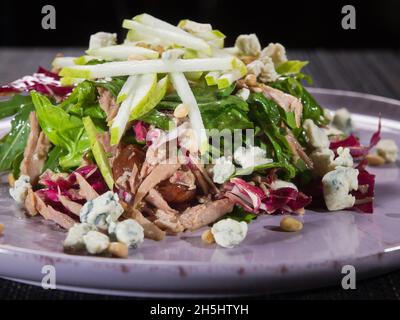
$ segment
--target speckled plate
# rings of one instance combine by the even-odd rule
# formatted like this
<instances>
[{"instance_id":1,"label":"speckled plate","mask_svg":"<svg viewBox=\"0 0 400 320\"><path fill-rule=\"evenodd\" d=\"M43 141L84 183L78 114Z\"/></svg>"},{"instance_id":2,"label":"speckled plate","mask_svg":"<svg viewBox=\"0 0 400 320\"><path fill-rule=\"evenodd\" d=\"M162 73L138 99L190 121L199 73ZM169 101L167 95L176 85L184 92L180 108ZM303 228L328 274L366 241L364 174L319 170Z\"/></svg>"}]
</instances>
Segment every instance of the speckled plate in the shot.
<instances>
[{"instance_id":1,"label":"speckled plate","mask_svg":"<svg viewBox=\"0 0 400 320\"><path fill-rule=\"evenodd\" d=\"M355 266L358 279L386 272L400 267L400 189L399 162L372 170L376 175L376 206L374 214L363 214L352 212L337 212L333 213L308 211L304 218L304 229L298 233L284 233L277 230L280 217L262 217L250 225L248 235L240 247L229 249L202 245L200 238L201 230L194 233L186 233L180 237L169 237L163 242L146 241L139 249L131 251L129 259L123 260L84 256L72 256L63 253L61 243L66 234L54 225L39 218L26 218L9 196L7 186L3 183L0 188L0 222L5 225L4 235L0 237L0 276L28 283L39 284L44 276L41 271L44 265L55 265L57 288L99 293L138 296L190 297L201 296L233 296L294 290L340 284L342 266L349 264ZM322 105L334 109L345 106L350 109L363 141L367 142L370 135L377 128L378 114L382 114L382 135L386 138L393 138L400 146L400 102L371 95L322 89L312 89L313 93ZM3 131L9 125L4 121L1 125Z\"/></svg>"}]
</instances>

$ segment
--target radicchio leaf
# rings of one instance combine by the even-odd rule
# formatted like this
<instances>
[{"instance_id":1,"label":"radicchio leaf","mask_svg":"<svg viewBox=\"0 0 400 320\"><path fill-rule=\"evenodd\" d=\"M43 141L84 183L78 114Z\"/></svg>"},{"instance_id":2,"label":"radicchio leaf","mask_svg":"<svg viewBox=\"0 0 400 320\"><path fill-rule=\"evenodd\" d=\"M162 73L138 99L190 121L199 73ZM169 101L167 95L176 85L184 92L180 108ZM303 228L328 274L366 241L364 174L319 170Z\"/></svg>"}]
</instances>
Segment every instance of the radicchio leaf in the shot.
<instances>
[{"instance_id":1,"label":"radicchio leaf","mask_svg":"<svg viewBox=\"0 0 400 320\"><path fill-rule=\"evenodd\" d=\"M66 87L61 85L60 78L57 74L47 70L41 67L39 67L36 73L32 75L28 75L14 81L9 84L0 87L0 95L4 95L16 93L21 92L28 92L32 90L35 90L40 93L47 95L54 96L63 97L69 94L73 89L73 87Z\"/></svg>"},{"instance_id":2,"label":"radicchio leaf","mask_svg":"<svg viewBox=\"0 0 400 320\"><path fill-rule=\"evenodd\" d=\"M353 191L352 194L356 199L353 209L366 213L373 213L374 196L375 180L375 175L368 172L365 168L367 164L367 160L363 160L356 168L359 170L358 181L358 186L359 186L357 191Z\"/></svg>"},{"instance_id":3,"label":"radicchio leaf","mask_svg":"<svg viewBox=\"0 0 400 320\"><path fill-rule=\"evenodd\" d=\"M379 118L378 128L376 132L374 132L370 139L370 142L368 146L363 146L359 141L353 134L349 136L344 139L337 141L332 141L329 148L335 152L340 147L346 148L346 147L350 149L350 153L354 159L361 158L365 157L374 146L378 143L381 138L380 136L381 130L381 118Z\"/></svg>"}]
</instances>

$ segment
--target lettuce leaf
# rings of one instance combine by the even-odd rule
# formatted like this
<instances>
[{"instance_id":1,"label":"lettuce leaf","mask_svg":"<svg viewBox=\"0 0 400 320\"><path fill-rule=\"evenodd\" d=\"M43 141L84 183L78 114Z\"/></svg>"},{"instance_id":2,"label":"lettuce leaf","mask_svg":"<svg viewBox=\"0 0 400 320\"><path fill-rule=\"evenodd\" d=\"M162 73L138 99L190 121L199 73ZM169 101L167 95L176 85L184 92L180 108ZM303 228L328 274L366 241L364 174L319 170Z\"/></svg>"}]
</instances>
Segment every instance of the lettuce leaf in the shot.
<instances>
[{"instance_id":1,"label":"lettuce leaf","mask_svg":"<svg viewBox=\"0 0 400 320\"><path fill-rule=\"evenodd\" d=\"M96 119L106 119L106 114L102 109L97 101L96 88L94 83L88 81L84 81L78 85L67 99L58 106L67 112L76 115L80 117L89 116Z\"/></svg>"},{"instance_id":2,"label":"lettuce leaf","mask_svg":"<svg viewBox=\"0 0 400 320\"><path fill-rule=\"evenodd\" d=\"M285 178L290 179L296 175L296 170L291 163L292 154L285 136L286 132L280 126L283 120L281 116L279 108L276 103L268 99L261 94L257 93L252 93L248 100L250 106L250 110L249 114L251 119L260 127L272 147L274 151L273 157L275 162L280 164L281 167L285 169L286 173Z\"/></svg>"},{"instance_id":3,"label":"lettuce leaf","mask_svg":"<svg viewBox=\"0 0 400 320\"><path fill-rule=\"evenodd\" d=\"M103 82L105 81L96 81L92 82L96 87L100 87L109 90L114 97L114 98L118 98L117 97L127 79L127 76L123 76L119 77L114 77L109 81Z\"/></svg>"},{"instance_id":4,"label":"lettuce leaf","mask_svg":"<svg viewBox=\"0 0 400 320\"><path fill-rule=\"evenodd\" d=\"M0 104L0 119L2 119L13 115L17 113L20 109L25 107L25 106L29 105L33 106L31 97L24 95L18 94L16 95L15 95L11 98L5 101L1 101Z\"/></svg>"},{"instance_id":5,"label":"lettuce leaf","mask_svg":"<svg viewBox=\"0 0 400 320\"><path fill-rule=\"evenodd\" d=\"M83 156L90 148L89 140L84 128L81 118L74 115L69 114L59 106L55 106L45 97L34 91L31 92L32 99L36 112L40 127L53 145L60 147L66 151L66 154L59 158L59 164L64 169L72 168L78 166L82 160Z\"/></svg>"},{"instance_id":6,"label":"lettuce leaf","mask_svg":"<svg viewBox=\"0 0 400 320\"><path fill-rule=\"evenodd\" d=\"M21 105L19 110L16 114L14 118L11 122L11 129L9 133L3 137L0 141L0 172L5 171L11 170L13 168L18 171L19 165L22 159L21 155L23 154L27 141L30 131L29 116L30 112L34 111L33 104L27 99L25 104Z\"/></svg>"}]
</instances>

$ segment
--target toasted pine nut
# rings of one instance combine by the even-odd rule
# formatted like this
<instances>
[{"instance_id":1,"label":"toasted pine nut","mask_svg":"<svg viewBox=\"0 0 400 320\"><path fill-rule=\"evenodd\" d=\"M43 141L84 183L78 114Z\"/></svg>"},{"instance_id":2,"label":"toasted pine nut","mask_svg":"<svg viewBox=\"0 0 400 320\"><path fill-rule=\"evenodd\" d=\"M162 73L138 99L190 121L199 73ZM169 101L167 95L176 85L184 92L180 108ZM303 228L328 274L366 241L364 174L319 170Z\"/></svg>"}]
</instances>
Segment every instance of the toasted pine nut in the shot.
<instances>
[{"instance_id":1,"label":"toasted pine nut","mask_svg":"<svg viewBox=\"0 0 400 320\"><path fill-rule=\"evenodd\" d=\"M280 222L280 227L283 231L292 232L300 231L303 227L303 225L300 221L289 216L285 216Z\"/></svg>"},{"instance_id":2,"label":"toasted pine nut","mask_svg":"<svg viewBox=\"0 0 400 320\"><path fill-rule=\"evenodd\" d=\"M257 86L257 79L256 75L252 74L248 74L245 78L245 82L248 86L252 87Z\"/></svg>"},{"instance_id":3,"label":"toasted pine nut","mask_svg":"<svg viewBox=\"0 0 400 320\"><path fill-rule=\"evenodd\" d=\"M375 154L369 154L366 156L367 162L368 160L368 165L373 166L380 166L384 164L385 163L385 159L379 155Z\"/></svg>"},{"instance_id":4,"label":"toasted pine nut","mask_svg":"<svg viewBox=\"0 0 400 320\"><path fill-rule=\"evenodd\" d=\"M255 56L249 55L245 55L247 56L241 56L240 58L246 65L252 62L258 58Z\"/></svg>"},{"instance_id":5,"label":"toasted pine nut","mask_svg":"<svg viewBox=\"0 0 400 320\"><path fill-rule=\"evenodd\" d=\"M159 45L155 45L157 46L153 46L151 49L158 52L160 54L161 54L165 51L163 46Z\"/></svg>"},{"instance_id":6,"label":"toasted pine nut","mask_svg":"<svg viewBox=\"0 0 400 320\"><path fill-rule=\"evenodd\" d=\"M109 253L116 257L121 258L127 258L128 256L129 250L127 245L123 243L119 242L112 242L109 244L108 251Z\"/></svg>"},{"instance_id":7,"label":"toasted pine nut","mask_svg":"<svg viewBox=\"0 0 400 320\"><path fill-rule=\"evenodd\" d=\"M174 112L174 116L177 118L183 118L187 116L189 112L189 110L187 106L185 104L181 103L175 108Z\"/></svg>"},{"instance_id":8,"label":"toasted pine nut","mask_svg":"<svg viewBox=\"0 0 400 320\"><path fill-rule=\"evenodd\" d=\"M4 224L0 223L0 235L3 233L4 229Z\"/></svg>"},{"instance_id":9,"label":"toasted pine nut","mask_svg":"<svg viewBox=\"0 0 400 320\"><path fill-rule=\"evenodd\" d=\"M214 243L215 241L214 237L211 231L211 229L207 229L202 233L201 238L203 242L204 243L209 245L210 244Z\"/></svg>"},{"instance_id":10,"label":"toasted pine nut","mask_svg":"<svg viewBox=\"0 0 400 320\"><path fill-rule=\"evenodd\" d=\"M8 182L10 187L14 187L15 181L15 179L12 173L11 172L8 176Z\"/></svg>"}]
</instances>

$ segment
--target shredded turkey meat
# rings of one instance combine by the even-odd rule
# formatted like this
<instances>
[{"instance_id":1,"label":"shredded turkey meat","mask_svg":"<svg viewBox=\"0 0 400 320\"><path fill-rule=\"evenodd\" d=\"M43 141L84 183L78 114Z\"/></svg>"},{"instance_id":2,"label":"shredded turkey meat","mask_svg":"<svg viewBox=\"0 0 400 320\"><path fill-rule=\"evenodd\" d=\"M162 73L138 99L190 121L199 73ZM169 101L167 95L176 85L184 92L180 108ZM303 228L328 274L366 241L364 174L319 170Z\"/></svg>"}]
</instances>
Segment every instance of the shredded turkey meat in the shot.
<instances>
[{"instance_id":1,"label":"shredded turkey meat","mask_svg":"<svg viewBox=\"0 0 400 320\"><path fill-rule=\"evenodd\" d=\"M180 216L179 220L184 228L192 231L198 229L211 223L215 221L219 218L228 213L232 211L234 204L229 199L226 198L218 200L209 202L192 207L185 210Z\"/></svg>"},{"instance_id":2,"label":"shredded turkey meat","mask_svg":"<svg viewBox=\"0 0 400 320\"><path fill-rule=\"evenodd\" d=\"M36 208L41 215L47 220L50 220L56 223L63 228L68 230L69 229L77 222L67 215L60 212L45 204L43 200L36 194L35 193Z\"/></svg>"},{"instance_id":3,"label":"shredded turkey meat","mask_svg":"<svg viewBox=\"0 0 400 320\"><path fill-rule=\"evenodd\" d=\"M112 120L116 115L118 111L118 105L115 100L110 91L106 89L102 88L98 88L99 98L99 103L101 108L103 109L107 116L106 121L108 122Z\"/></svg>"},{"instance_id":4,"label":"shredded turkey meat","mask_svg":"<svg viewBox=\"0 0 400 320\"><path fill-rule=\"evenodd\" d=\"M99 195L93 188L86 180L83 176L78 173L76 171L75 174L77 181L79 185L79 195L85 199L88 200L92 200L98 197Z\"/></svg>"},{"instance_id":5,"label":"shredded turkey meat","mask_svg":"<svg viewBox=\"0 0 400 320\"><path fill-rule=\"evenodd\" d=\"M136 207L139 203L146 195L153 188L162 181L167 179L171 177L181 166L178 162L174 164L160 164L155 167L151 172L144 180L139 187L135 196L134 207Z\"/></svg>"},{"instance_id":6,"label":"shredded turkey meat","mask_svg":"<svg viewBox=\"0 0 400 320\"><path fill-rule=\"evenodd\" d=\"M51 145L48 139L40 129L38 121L35 112L31 112L29 116L30 127L31 129L28 137L27 144L24 151L24 157L20 167L21 175L25 175L29 176L32 184L36 184L41 173L49 151L51 146Z\"/></svg>"}]
</instances>

